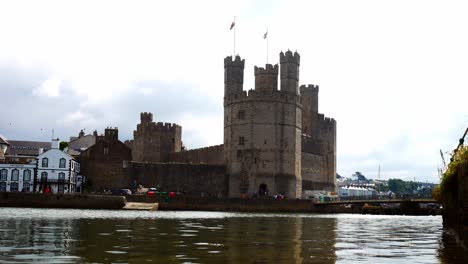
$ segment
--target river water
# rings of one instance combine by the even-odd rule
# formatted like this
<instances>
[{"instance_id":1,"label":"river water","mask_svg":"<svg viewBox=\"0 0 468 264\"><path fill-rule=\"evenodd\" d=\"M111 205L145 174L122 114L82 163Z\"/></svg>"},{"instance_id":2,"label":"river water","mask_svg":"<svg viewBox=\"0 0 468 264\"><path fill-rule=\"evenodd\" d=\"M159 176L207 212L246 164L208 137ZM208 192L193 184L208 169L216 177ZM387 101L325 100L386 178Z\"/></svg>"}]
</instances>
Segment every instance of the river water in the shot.
<instances>
[{"instance_id":1,"label":"river water","mask_svg":"<svg viewBox=\"0 0 468 264\"><path fill-rule=\"evenodd\" d=\"M0 263L167 263L436 263L468 263L468 255L444 234L442 228L442 220L440 216L401 216L292 214L229 213L221 212L175 212L165 211L147 212L133 211L0 208Z\"/></svg>"}]
</instances>

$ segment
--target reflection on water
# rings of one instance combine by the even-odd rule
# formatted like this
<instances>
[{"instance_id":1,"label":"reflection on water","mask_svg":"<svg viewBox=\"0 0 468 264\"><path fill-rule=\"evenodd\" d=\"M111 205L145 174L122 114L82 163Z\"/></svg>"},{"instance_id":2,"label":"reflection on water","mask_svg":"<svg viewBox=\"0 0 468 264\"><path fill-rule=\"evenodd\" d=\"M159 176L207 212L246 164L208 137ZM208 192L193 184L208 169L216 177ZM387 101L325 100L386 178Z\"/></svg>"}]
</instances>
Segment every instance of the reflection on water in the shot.
<instances>
[{"instance_id":1,"label":"reflection on water","mask_svg":"<svg viewBox=\"0 0 468 264\"><path fill-rule=\"evenodd\" d=\"M418 217L402 216L279 214L254 214L207 212L157 212L33 209L0 208L0 262L73 263L145 262L170 263L337 263L393 263L397 261L411 263L456 263L467 255L454 244L444 244L441 226L441 218L437 216Z\"/></svg>"}]
</instances>

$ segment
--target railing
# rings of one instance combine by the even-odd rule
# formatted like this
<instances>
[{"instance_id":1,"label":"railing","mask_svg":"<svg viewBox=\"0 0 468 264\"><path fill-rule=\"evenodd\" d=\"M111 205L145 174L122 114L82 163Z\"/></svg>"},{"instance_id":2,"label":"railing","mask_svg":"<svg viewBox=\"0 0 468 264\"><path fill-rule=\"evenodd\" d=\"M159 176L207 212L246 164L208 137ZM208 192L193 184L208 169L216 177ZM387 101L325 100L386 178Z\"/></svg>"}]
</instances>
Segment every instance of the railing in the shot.
<instances>
[{"instance_id":1,"label":"railing","mask_svg":"<svg viewBox=\"0 0 468 264\"><path fill-rule=\"evenodd\" d=\"M44 183L70 183L70 181L65 179L38 179L37 183L41 184Z\"/></svg>"}]
</instances>

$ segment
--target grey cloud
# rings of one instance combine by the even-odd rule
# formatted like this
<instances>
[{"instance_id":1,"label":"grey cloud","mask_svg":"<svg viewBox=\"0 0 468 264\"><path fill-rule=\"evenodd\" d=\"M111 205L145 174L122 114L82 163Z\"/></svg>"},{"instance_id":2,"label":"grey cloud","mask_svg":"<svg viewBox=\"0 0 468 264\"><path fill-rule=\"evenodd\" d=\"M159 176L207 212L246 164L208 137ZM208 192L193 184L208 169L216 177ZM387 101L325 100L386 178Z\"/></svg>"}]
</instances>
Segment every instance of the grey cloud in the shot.
<instances>
[{"instance_id":1,"label":"grey cloud","mask_svg":"<svg viewBox=\"0 0 468 264\"><path fill-rule=\"evenodd\" d=\"M141 81L133 83L130 88L120 94L112 95L112 100L105 100L99 103L91 103L88 98L77 94L71 89L72 84L66 81L62 83L60 95L56 97L43 97L33 95L33 90L50 77L48 71L26 69L16 65L0 65L0 87L2 102L0 120L0 133L11 139L34 140L49 140L51 136L51 129L55 128L56 136L64 140L77 134L83 127L89 133L96 128L100 133L108 126L118 126L121 140L132 138L133 131L139 121L140 112L152 112L154 116L154 121L175 123L184 126L181 122L182 116L186 113L190 113L195 116L222 115L222 100L215 102L198 93L196 87L188 83L176 82L148 81ZM184 131L183 140L190 141L192 145L205 145L195 134ZM75 113L79 113L82 117L71 123L63 124Z\"/></svg>"}]
</instances>

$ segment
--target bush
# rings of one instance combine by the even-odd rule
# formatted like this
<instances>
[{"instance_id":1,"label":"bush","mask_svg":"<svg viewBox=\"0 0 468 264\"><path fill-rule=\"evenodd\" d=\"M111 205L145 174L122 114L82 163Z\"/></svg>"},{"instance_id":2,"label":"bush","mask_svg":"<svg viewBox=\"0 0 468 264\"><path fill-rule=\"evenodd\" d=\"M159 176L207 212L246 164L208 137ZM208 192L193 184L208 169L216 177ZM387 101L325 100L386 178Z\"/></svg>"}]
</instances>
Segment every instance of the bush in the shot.
<instances>
[{"instance_id":1,"label":"bush","mask_svg":"<svg viewBox=\"0 0 468 264\"><path fill-rule=\"evenodd\" d=\"M456 197L458 190L458 178L457 180L458 169L468 163L468 146L461 146L458 150L452 157L451 161L447 167L446 171L442 174L440 186L440 201L444 202L444 206L450 205L454 205L452 200Z\"/></svg>"}]
</instances>

